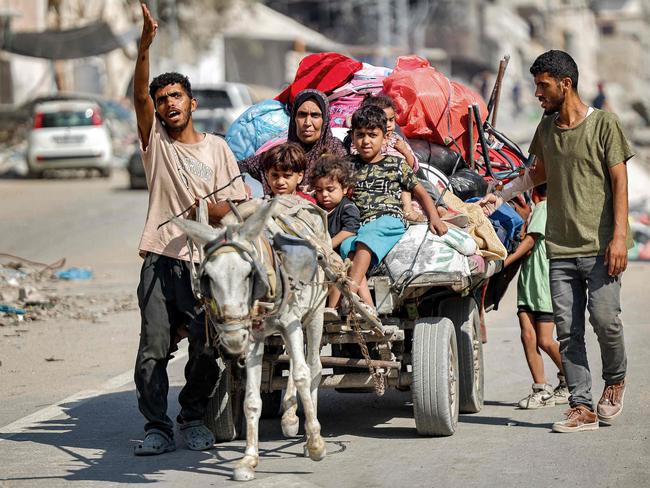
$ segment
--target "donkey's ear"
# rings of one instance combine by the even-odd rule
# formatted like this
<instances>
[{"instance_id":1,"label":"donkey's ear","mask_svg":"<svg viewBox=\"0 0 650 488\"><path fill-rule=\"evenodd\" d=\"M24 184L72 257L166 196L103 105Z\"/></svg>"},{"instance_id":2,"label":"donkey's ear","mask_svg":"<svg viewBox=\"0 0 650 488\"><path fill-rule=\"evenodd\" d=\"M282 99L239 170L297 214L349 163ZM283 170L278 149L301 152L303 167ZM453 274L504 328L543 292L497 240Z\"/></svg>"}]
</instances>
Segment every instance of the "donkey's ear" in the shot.
<instances>
[{"instance_id":1,"label":"donkey's ear","mask_svg":"<svg viewBox=\"0 0 650 488\"><path fill-rule=\"evenodd\" d=\"M262 206L242 224L238 232L239 236L245 240L253 240L262 232L269 218L272 214L277 201L273 199L267 204Z\"/></svg>"},{"instance_id":2,"label":"donkey's ear","mask_svg":"<svg viewBox=\"0 0 650 488\"><path fill-rule=\"evenodd\" d=\"M171 222L178 227L193 240L200 245L204 245L216 239L222 235L224 231L223 229L216 229L206 224L191 220L178 218L173 218Z\"/></svg>"}]
</instances>

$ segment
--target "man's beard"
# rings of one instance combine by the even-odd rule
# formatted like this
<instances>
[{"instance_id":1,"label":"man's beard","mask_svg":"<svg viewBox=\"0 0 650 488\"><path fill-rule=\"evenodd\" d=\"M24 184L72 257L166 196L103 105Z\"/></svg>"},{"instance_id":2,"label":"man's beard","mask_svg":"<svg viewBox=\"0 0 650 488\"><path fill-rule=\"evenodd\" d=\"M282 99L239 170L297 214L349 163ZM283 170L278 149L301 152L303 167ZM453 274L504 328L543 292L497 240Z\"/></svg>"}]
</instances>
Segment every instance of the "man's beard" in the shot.
<instances>
[{"instance_id":1,"label":"man's beard","mask_svg":"<svg viewBox=\"0 0 650 488\"><path fill-rule=\"evenodd\" d=\"M167 128L168 132L180 133L186 129L189 123L190 117L188 116L182 124L177 126L173 126L167 125Z\"/></svg>"},{"instance_id":2,"label":"man's beard","mask_svg":"<svg viewBox=\"0 0 650 488\"><path fill-rule=\"evenodd\" d=\"M554 106L549 107L544 110L544 114L545 116L557 114L562 106L564 102L565 98L564 96L560 96L553 101L556 102L552 105Z\"/></svg>"}]
</instances>

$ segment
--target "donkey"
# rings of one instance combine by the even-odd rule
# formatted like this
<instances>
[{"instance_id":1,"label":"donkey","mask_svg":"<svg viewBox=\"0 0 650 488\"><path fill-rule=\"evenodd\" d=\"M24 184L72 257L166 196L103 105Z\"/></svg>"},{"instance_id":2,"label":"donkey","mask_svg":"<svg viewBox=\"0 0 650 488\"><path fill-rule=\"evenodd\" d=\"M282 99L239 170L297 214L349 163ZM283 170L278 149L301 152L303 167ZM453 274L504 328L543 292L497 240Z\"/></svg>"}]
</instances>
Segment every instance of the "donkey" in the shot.
<instances>
[{"instance_id":1,"label":"donkey","mask_svg":"<svg viewBox=\"0 0 650 488\"><path fill-rule=\"evenodd\" d=\"M210 296L208 304L220 346L229 356L244 359L247 373L244 407L247 439L245 455L235 466L233 478L239 481L253 480L259 459L258 448L258 427L262 406L260 391L265 337L276 332L281 333L290 361L290 373L283 401L282 430L285 437L295 437L298 431L296 388L304 407L306 440L305 452L312 460L319 461L325 457L326 447L320 433L320 425L317 419L317 391L321 378L320 346L323 326L323 310L327 292L324 276L316 261L316 253L299 239L303 246L289 246L289 252L274 250L293 239L282 232L271 218L277 198L268 203L263 203L242 223L216 228L195 221L174 219L175 223L195 242L203 247L205 257L199 271L205 295ZM264 264L266 260L276 261L275 300L271 303L262 302L271 287ZM304 352L303 325L307 335L307 359ZM327 236L327 229L321 223L322 229L310 229ZM272 234L274 249L270 246L266 234Z\"/></svg>"}]
</instances>

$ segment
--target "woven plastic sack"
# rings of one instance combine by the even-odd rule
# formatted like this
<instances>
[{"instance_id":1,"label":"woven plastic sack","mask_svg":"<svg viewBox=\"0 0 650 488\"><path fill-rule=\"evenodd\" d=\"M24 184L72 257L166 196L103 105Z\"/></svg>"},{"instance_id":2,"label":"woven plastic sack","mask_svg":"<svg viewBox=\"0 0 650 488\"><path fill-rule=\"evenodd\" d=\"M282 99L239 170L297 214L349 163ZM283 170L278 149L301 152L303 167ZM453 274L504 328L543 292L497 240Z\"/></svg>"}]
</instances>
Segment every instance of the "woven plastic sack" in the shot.
<instances>
[{"instance_id":1,"label":"woven plastic sack","mask_svg":"<svg viewBox=\"0 0 650 488\"><path fill-rule=\"evenodd\" d=\"M396 121L408 138L423 138L442 145L449 146L460 152L465 160L468 152L466 132L468 127L468 105L478 103L482 122L487 118L487 107L481 96L464 85L450 80L437 70L429 65L428 61L415 55L399 57L394 70L384 81L384 92L392 98L396 106ZM475 127L474 141L478 140L478 133Z\"/></svg>"},{"instance_id":2,"label":"woven plastic sack","mask_svg":"<svg viewBox=\"0 0 650 488\"><path fill-rule=\"evenodd\" d=\"M254 154L263 144L288 130L289 116L283 104L275 100L269 100L262 101L251 107L235 120L226 133L226 140L238 161Z\"/></svg>"},{"instance_id":3,"label":"woven plastic sack","mask_svg":"<svg viewBox=\"0 0 650 488\"><path fill-rule=\"evenodd\" d=\"M325 53L318 53L309 55L302 59L297 70L294 81L275 99L285 104L291 104L299 92L308 88L317 89L327 94L343 85L352 78L353 74L363 68L362 63L339 53L329 52Z\"/></svg>"}]
</instances>

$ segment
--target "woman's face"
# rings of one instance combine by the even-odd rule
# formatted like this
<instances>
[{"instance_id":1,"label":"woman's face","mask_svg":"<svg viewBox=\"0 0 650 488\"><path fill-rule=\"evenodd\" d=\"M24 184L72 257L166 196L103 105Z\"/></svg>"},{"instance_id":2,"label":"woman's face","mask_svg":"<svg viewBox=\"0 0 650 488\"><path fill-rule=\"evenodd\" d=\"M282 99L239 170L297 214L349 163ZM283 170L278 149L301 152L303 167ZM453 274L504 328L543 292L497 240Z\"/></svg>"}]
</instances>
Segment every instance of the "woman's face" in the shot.
<instances>
[{"instance_id":1,"label":"woman's face","mask_svg":"<svg viewBox=\"0 0 650 488\"><path fill-rule=\"evenodd\" d=\"M300 105L297 110L295 119L296 127L296 132L299 140L305 144L313 144L319 140L321 136L321 132L323 124L323 115L317 103L312 100L307 100Z\"/></svg>"}]
</instances>

